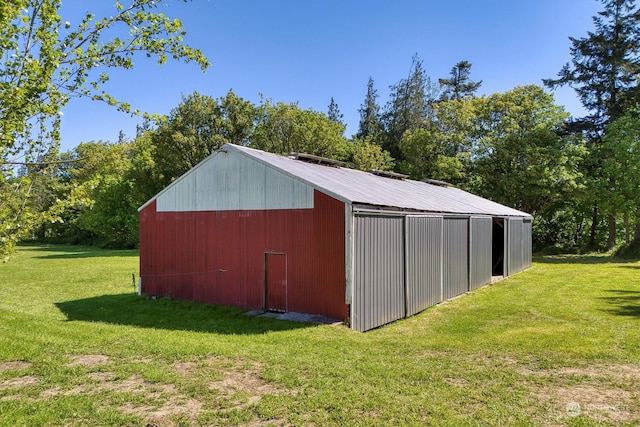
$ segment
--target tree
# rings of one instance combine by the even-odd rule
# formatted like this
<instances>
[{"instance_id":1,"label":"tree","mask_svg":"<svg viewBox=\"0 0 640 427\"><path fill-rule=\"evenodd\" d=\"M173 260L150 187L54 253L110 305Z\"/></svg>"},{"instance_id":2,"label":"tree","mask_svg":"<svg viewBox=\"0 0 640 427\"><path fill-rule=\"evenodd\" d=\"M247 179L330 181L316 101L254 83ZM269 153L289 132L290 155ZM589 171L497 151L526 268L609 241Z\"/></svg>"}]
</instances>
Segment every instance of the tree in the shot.
<instances>
[{"instance_id":1,"label":"tree","mask_svg":"<svg viewBox=\"0 0 640 427\"><path fill-rule=\"evenodd\" d=\"M43 237L50 237L71 243L98 244L105 246L122 248L136 246L138 239L137 208L140 204L132 198L135 182L128 177L132 162L134 143L123 138L121 143L97 142L83 143L68 153L63 153L63 157L75 160L58 171L59 180L53 184L52 190L56 193L56 201L48 206L47 214L56 220L44 228Z\"/></svg>"},{"instance_id":2,"label":"tree","mask_svg":"<svg viewBox=\"0 0 640 427\"><path fill-rule=\"evenodd\" d=\"M444 101L449 100L459 100L473 97L481 85L483 80L476 82L471 81L469 77L472 64L467 61L459 61L451 70L449 79L439 79L439 84L444 88L440 99Z\"/></svg>"},{"instance_id":3,"label":"tree","mask_svg":"<svg viewBox=\"0 0 640 427\"><path fill-rule=\"evenodd\" d=\"M399 142L406 131L415 131L421 127L432 111L433 104L437 98L437 87L433 84L423 68L421 59L416 55L412 59L411 70L407 79L402 80L391 87L390 99L387 104L382 119L385 129L385 138L382 147L391 154L395 160L405 160L399 146Z\"/></svg>"},{"instance_id":4,"label":"tree","mask_svg":"<svg viewBox=\"0 0 640 427\"><path fill-rule=\"evenodd\" d=\"M471 176L471 166L473 143L472 120L475 115L474 104L468 99L441 101L434 104L432 116L424 122L423 127L413 132L406 132L400 142L400 147L406 160L404 162L407 168L406 172L416 179L430 178L446 181L464 187L468 187Z\"/></svg>"},{"instance_id":5,"label":"tree","mask_svg":"<svg viewBox=\"0 0 640 427\"><path fill-rule=\"evenodd\" d=\"M346 142L343 136L344 126L329 119L326 114L310 110L302 110L294 103L281 103L274 104L267 100L260 107L260 114L250 146L262 150L279 154L288 154L292 152L299 152L338 159L343 160L346 156Z\"/></svg>"},{"instance_id":6,"label":"tree","mask_svg":"<svg viewBox=\"0 0 640 427\"><path fill-rule=\"evenodd\" d=\"M602 178L600 182L599 195L604 205L618 212L623 213L625 219L631 217L635 219L634 244L640 246L640 112L636 109L630 109L621 117L608 126L603 137L601 149L611 154L604 157L602 167ZM629 243L629 222L625 221L627 236L626 242Z\"/></svg>"},{"instance_id":7,"label":"tree","mask_svg":"<svg viewBox=\"0 0 640 427\"><path fill-rule=\"evenodd\" d=\"M559 133L568 115L562 107L555 105L553 97L538 86L532 85L517 88L503 94L496 94L471 100L474 111L471 134L474 148L474 165L472 187L478 194L496 201L530 213L535 216L550 215L549 209L557 209L581 186L578 162L585 153L581 145L572 139L560 137Z\"/></svg>"},{"instance_id":8,"label":"tree","mask_svg":"<svg viewBox=\"0 0 640 427\"><path fill-rule=\"evenodd\" d=\"M30 198L33 193L34 184L33 178L24 173L22 173L18 176L6 176L0 180L0 218L3 218L0 222L0 261L7 260L17 241L27 236L31 229L37 225L38 219L35 212L31 209L30 202Z\"/></svg>"},{"instance_id":9,"label":"tree","mask_svg":"<svg viewBox=\"0 0 640 427\"><path fill-rule=\"evenodd\" d=\"M348 145L348 156L346 160L353 168L364 171L375 170L392 170L394 165L394 161L388 152L384 151L378 144L367 139L362 139L355 137Z\"/></svg>"},{"instance_id":10,"label":"tree","mask_svg":"<svg viewBox=\"0 0 640 427\"><path fill-rule=\"evenodd\" d=\"M400 143L400 147L406 159L406 163L411 166L408 171L413 178L418 179L427 178L441 180L453 183L457 183L463 180L464 176L464 165L461 158L454 153L446 142L443 135L439 129L430 129L422 128L415 131L407 131L403 136Z\"/></svg>"},{"instance_id":11,"label":"tree","mask_svg":"<svg viewBox=\"0 0 640 427\"><path fill-rule=\"evenodd\" d=\"M582 122L586 128L600 136L608 124L621 117L629 105L633 105L640 99L637 87L640 70L640 12L636 9L635 0L602 0L605 9L594 16L595 32L588 32L588 37L578 38L570 37L571 45L570 52L573 59L560 70L557 79L544 79L544 84L551 88L568 85L576 91L585 109L590 113Z\"/></svg>"},{"instance_id":12,"label":"tree","mask_svg":"<svg viewBox=\"0 0 640 427\"><path fill-rule=\"evenodd\" d=\"M337 103L335 101L333 97L331 97L331 99L330 103L328 107L328 112L327 114L330 120L343 126L345 126L343 119L343 114L341 113Z\"/></svg>"},{"instance_id":13,"label":"tree","mask_svg":"<svg viewBox=\"0 0 640 427\"><path fill-rule=\"evenodd\" d=\"M584 107L589 113L587 117L576 120L573 125L580 132L587 132L589 136L590 151L595 154L611 156L600 147L603 134L608 125L623 116L627 108L640 102L640 90L638 86L638 76L640 76L640 12L636 9L635 0L603 0L604 10L594 17L595 31L582 38L570 38L572 61L561 69L557 79L545 79L544 84L551 88L568 85L576 91ZM585 162L586 172L596 185L600 185L603 157L592 157ZM616 211L612 204L608 213L608 232L607 247L612 248L616 242ZM590 246L595 246L595 236L600 213L599 199L594 199L593 208ZM615 186L615 181L605 185Z\"/></svg>"},{"instance_id":14,"label":"tree","mask_svg":"<svg viewBox=\"0 0 640 427\"><path fill-rule=\"evenodd\" d=\"M61 0L17 0L2 3L0 10L0 115L2 122L0 133L0 164L16 163L15 157L23 157L25 162L32 162L44 156L55 155L60 137L60 112L72 97L84 97L105 102L127 112L136 112L128 103L117 100L102 89L103 85L110 78L106 72L99 73L100 69L112 68L131 69L137 55L155 57L160 64L165 63L169 58L197 63L203 70L210 64L201 52L182 43L184 34L181 22L156 11L162 0L132 0L126 5L116 0L113 15L99 19L89 12L74 29L60 14ZM23 215L0 217L3 227L27 229L31 226ZM28 185L21 185L12 195L20 203L26 204L30 194ZM0 243L0 253L5 254L15 240L13 236ZM2 180L12 179L10 170L4 169Z\"/></svg>"},{"instance_id":15,"label":"tree","mask_svg":"<svg viewBox=\"0 0 640 427\"><path fill-rule=\"evenodd\" d=\"M182 102L170 112L169 117L159 125L156 131L152 135L152 142L155 146L155 162L163 184L166 185L193 167L213 152L226 143L242 145L247 145L252 134L256 115L256 109L252 104L229 91L225 97L217 100L197 92L182 98Z\"/></svg>"},{"instance_id":16,"label":"tree","mask_svg":"<svg viewBox=\"0 0 640 427\"><path fill-rule=\"evenodd\" d=\"M378 95L377 91L374 87L374 81L370 76L367 83L367 92L363 104L360 106L359 111L360 117L358 130L355 136L360 139L364 139L378 134L381 129L380 116L380 108L377 102Z\"/></svg>"}]
</instances>

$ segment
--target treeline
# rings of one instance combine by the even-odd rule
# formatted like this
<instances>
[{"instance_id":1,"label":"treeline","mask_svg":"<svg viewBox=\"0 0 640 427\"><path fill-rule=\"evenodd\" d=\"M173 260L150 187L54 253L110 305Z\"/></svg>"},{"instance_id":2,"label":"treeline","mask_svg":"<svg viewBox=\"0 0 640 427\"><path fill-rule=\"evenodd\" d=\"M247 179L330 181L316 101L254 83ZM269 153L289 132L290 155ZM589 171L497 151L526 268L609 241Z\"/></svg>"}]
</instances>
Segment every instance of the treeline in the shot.
<instances>
[{"instance_id":1,"label":"treeline","mask_svg":"<svg viewBox=\"0 0 640 427\"><path fill-rule=\"evenodd\" d=\"M265 98L257 106L230 91L219 99L197 93L187 96L164 120L143 123L132 140L123 135L118 142L85 142L72 150L43 160L72 162L25 165L11 185L31 186L27 205L13 208L45 213L28 237L120 247L134 247L138 240L137 207L225 143L239 144L277 153L302 152L340 159L359 169L390 169L418 179L427 178L442 180L495 201L534 214L534 248L561 251L602 250L640 240L640 126L638 77L640 73L640 16L633 0L604 0L604 11L594 18L596 29L584 38L571 38L572 61L561 69L557 78L543 81L548 88L566 85L575 89L589 115L573 119L542 86L530 85L487 96L475 95L483 82L471 80L471 63L461 60L445 78L433 79L426 73L421 58L413 57L410 74L390 87L390 97L381 105L373 78L368 79L356 134L347 139L339 105L331 97L327 112L300 109L296 103L274 102Z\"/></svg>"}]
</instances>

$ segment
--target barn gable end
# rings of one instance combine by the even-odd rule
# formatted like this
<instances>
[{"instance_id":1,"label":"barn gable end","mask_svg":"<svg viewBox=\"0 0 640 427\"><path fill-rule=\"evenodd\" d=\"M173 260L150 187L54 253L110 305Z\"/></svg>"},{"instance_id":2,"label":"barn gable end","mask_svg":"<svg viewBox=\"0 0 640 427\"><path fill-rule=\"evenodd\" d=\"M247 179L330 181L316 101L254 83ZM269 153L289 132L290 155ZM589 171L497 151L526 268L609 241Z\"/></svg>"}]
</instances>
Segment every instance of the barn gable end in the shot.
<instances>
[{"instance_id":1,"label":"barn gable end","mask_svg":"<svg viewBox=\"0 0 640 427\"><path fill-rule=\"evenodd\" d=\"M293 209L302 209L313 208L313 187L286 174L239 152L230 150L219 150L177 180L156 196L157 210L162 212L252 210Z\"/></svg>"},{"instance_id":2,"label":"barn gable end","mask_svg":"<svg viewBox=\"0 0 640 427\"><path fill-rule=\"evenodd\" d=\"M250 309L269 309L315 313L343 319L348 317L348 308L345 302L345 207L343 203L316 190L307 184L243 154L229 150L216 152L160 193L140 209L140 275L142 292L148 295L169 296L176 299L195 300Z\"/></svg>"}]
</instances>

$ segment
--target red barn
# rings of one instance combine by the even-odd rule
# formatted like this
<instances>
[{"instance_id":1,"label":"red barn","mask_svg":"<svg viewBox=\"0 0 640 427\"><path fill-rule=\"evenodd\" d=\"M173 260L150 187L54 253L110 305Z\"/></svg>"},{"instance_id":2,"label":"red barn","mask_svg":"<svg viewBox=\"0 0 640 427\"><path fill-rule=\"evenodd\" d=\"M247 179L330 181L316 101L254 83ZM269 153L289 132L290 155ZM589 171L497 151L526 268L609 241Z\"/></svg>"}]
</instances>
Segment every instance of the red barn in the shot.
<instances>
[{"instance_id":1,"label":"red barn","mask_svg":"<svg viewBox=\"0 0 640 427\"><path fill-rule=\"evenodd\" d=\"M529 215L446 185L414 181L396 174L357 171L310 156L281 156L228 143L170 185L140 208L140 269L141 291L145 294L208 302L245 308L318 314L349 321L354 329L364 331L418 312L427 307L490 282L492 275L510 275L531 265L531 219Z\"/></svg>"}]
</instances>

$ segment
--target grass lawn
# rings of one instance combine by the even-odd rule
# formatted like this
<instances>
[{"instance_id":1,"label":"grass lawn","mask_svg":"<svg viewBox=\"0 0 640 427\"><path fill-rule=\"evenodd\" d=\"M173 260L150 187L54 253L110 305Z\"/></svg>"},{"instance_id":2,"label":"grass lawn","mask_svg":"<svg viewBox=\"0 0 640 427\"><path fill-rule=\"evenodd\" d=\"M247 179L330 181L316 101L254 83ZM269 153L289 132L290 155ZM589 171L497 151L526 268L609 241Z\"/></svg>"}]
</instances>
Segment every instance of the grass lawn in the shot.
<instances>
[{"instance_id":1,"label":"grass lawn","mask_svg":"<svg viewBox=\"0 0 640 427\"><path fill-rule=\"evenodd\" d=\"M197 303L148 299L135 295L131 275L139 268L137 251L108 251L82 247L56 246L22 246L10 263L0 264L0 426L78 425L151 426L196 425L351 425L507 425L639 425L640 417L640 262L618 261L605 257L548 257L536 259L532 269L410 318L362 334L342 326L320 326L247 316L240 310Z\"/></svg>"}]
</instances>

